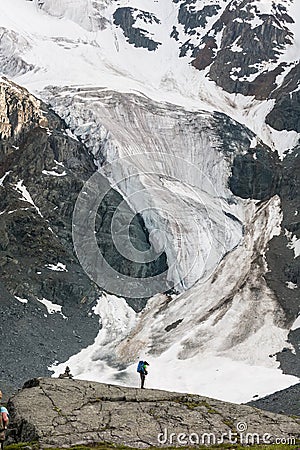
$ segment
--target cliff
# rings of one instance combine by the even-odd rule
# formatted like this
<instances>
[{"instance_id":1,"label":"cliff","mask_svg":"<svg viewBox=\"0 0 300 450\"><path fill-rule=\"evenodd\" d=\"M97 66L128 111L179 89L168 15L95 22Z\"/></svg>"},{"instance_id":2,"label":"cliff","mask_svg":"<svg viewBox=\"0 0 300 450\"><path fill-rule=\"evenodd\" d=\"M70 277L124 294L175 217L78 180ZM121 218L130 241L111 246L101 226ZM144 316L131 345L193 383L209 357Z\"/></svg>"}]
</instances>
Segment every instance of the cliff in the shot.
<instances>
[{"instance_id":1,"label":"cliff","mask_svg":"<svg viewBox=\"0 0 300 450\"><path fill-rule=\"evenodd\" d=\"M92 156L80 140L67 129L65 123L46 105L23 88L5 78L0 78L0 295L1 305L0 335L6 337L6 344L2 351L2 358L5 362L5 369L1 374L1 389L9 395L26 380L36 375L45 376L50 374L47 368L56 360L63 361L92 343L99 329L99 318L94 313L94 307L102 291L90 280L77 260L72 241L72 216L77 197L85 182L96 170ZM117 253L109 233L112 215L123 198L112 188L101 204L97 216L97 238L111 265L130 274L141 273L141 265L128 261ZM136 217L131 224L132 239L140 249L148 248L148 235L141 218ZM161 263L153 261L142 268L145 276L153 273ZM130 214L130 209L125 205L123 215Z\"/></svg>"}]
</instances>

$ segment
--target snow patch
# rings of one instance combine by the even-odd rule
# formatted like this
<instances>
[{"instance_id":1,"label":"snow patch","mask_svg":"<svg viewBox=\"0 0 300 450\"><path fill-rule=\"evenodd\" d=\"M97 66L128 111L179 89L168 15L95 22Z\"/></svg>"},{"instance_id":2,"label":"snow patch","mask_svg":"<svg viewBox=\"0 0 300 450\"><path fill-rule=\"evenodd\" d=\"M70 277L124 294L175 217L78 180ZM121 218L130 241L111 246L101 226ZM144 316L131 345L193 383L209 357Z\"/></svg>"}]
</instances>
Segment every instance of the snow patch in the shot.
<instances>
[{"instance_id":1,"label":"snow patch","mask_svg":"<svg viewBox=\"0 0 300 450\"><path fill-rule=\"evenodd\" d=\"M67 128L65 131L67 136L79 142L79 141L77 137L71 130Z\"/></svg>"},{"instance_id":2,"label":"snow patch","mask_svg":"<svg viewBox=\"0 0 300 450\"><path fill-rule=\"evenodd\" d=\"M298 316L298 317L294 323L293 324L291 328L292 332L293 331L300 328L300 316Z\"/></svg>"},{"instance_id":3,"label":"snow patch","mask_svg":"<svg viewBox=\"0 0 300 450\"><path fill-rule=\"evenodd\" d=\"M24 184L23 186L23 180L21 180L16 184L15 189L22 195L22 199L29 203L33 206L41 217L43 217L39 209L35 204L30 194L25 186Z\"/></svg>"},{"instance_id":4,"label":"snow patch","mask_svg":"<svg viewBox=\"0 0 300 450\"><path fill-rule=\"evenodd\" d=\"M45 265L45 267L53 271L64 272L68 272L68 271L65 264L59 262L56 264L49 264Z\"/></svg>"},{"instance_id":5,"label":"snow patch","mask_svg":"<svg viewBox=\"0 0 300 450\"><path fill-rule=\"evenodd\" d=\"M64 164L63 163L56 160L54 160L55 164L59 166L64 167Z\"/></svg>"},{"instance_id":6,"label":"snow patch","mask_svg":"<svg viewBox=\"0 0 300 450\"><path fill-rule=\"evenodd\" d=\"M238 42L240 38L238 37L233 43L230 49L231 49L232 52L243 52L243 48L236 43Z\"/></svg>"},{"instance_id":7,"label":"snow patch","mask_svg":"<svg viewBox=\"0 0 300 450\"><path fill-rule=\"evenodd\" d=\"M283 389L297 383L298 379L296 377L284 375L276 368L266 367L256 364L250 365L241 360L236 361L232 358L224 355L214 355L212 351L205 353L201 351L191 358L177 358L181 351L181 345L178 341L158 357L147 349L147 343L148 337L151 333L151 323L139 325L139 316L121 299L105 294L98 302L94 310L100 317L101 328L93 344L63 363L55 363L48 369L54 371L53 377L59 376L67 363L76 378L87 380L135 387L139 386L139 379L136 368L139 359L147 359L150 364L146 384L146 388L165 389L170 391L187 392L239 403L246 402L252 399L254 395L265 396L279 389ZM126 343L129 332L135 329L136 323L141 330L140 336L135 344L135 361L127 367L119 370L109 365L114 352L117 346L117 357L121 362L123 357L122 352L118 345ZM162 373L171 373L172 377L162 377ZM160 343L156 343L157 351ZM161 300L158 295L156 302Z\"/></svg>"},{"instance_id":8,"label":"snow patch","mask_svg":"<svg viewBox=\"0 0 300 450\"><path fill-rule=\"evenodd\" d=\"M44 298L41 299L37 298L37 300L41 303L47 308L48 314L51 314L58 313L62 315L64 319L68 319L67 318L62 312L62 306L60 305L55 304L48 300Z\"/></svg>"},{"instance_id":9,"label":"snow patch","mask_svg":"<svg viewBox=\"0 0 300 450\"><path fill-rule=\"evenodd\" d=\"M64 171L61 173L59 173L55 171L42 170L42 173L45 175L60 177L67 175L66 171Z\"/></svg>"},{"instance_id":10,"label":"snow patch","mask_svg":"<svg viewBox=\"0 0 300 450\"><path fill-rule=\"evenodd\" d=\"M104 361L109 360L114 352L115 347L129 334L136 322L137 316L133 309L129 307L124 299L108 294L104 294L98 300L96 305L93 309L94 314L99 315L99 320L100 330L93 344L70 358L68 364L75 376L79 379L78 374L82 374L82 378L87 377L86 379L98 381L101 377L101 373L105 370L106 376L109 372L112 376L116 372L115 369L109 368ZM53 376L58 376L65 364L66 363L52 365L49 369L54 371Z\"/></svg>"},{"instance_id":11,"label":"snow patch","mask_svg":"<svg viewBox=\"0 0 300 450\"><path fill-rule=\"evenodd\" d=\"M12 171L9 171L5 173L0 179L0 186L3 186L3 184L6 178L11 172Z\"/></svg>"},{"instance_id":12,"label":"snow patch","mask_svg":"<svg viewBox=\"0 0 300 450\"><path fill-rule=\"evenodd\" d=\"M297 284L294 283L290 281L287 281L286 284L288 288L293 290L298 288Z\"/></svg>"},{"instance_id":13,"label":"snow patch","mask_svg":"<svg viewBox=\"0 0 300 450\"><path fill-rule=\"evenodd\" d=\"M28 303L28 299L17 297L19 296L14 295L15 298L20 302L24 304Z\"/></svg>"},{"instance_id":14,"label":"snow patch","mask_svg":"<svg viewBox=\"0 0 300 450\"><path fill-rule=\"evenodd\" d=\"M289 248L293 250L294 252L294 258L296 258L300 256L300 239L296 237L298 236L292 234L292 233L286 231L286 235L290 241L287 246Z\"/></svg>"}]
</instances>

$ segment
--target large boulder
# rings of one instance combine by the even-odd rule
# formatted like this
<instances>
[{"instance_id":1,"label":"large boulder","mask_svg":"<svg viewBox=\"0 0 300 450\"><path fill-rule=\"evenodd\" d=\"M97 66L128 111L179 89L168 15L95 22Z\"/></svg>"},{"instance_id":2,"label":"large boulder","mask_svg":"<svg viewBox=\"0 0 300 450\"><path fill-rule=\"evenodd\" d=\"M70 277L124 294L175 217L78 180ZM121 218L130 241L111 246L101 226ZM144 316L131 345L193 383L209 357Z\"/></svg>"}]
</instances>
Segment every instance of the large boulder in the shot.
<instances>
[{"instance_id":1,"label":"large boulder","mask_svg":"<svg viewBox=\"0 0 300 450\"><path fill-rule=\"evenodd\" d=\"M8 403L13 425L16 430L16 440L25 442L37 440L42 447L57 447L104 442L115 444L121 444L133 447L145 447L161 445L169 445L185 446L199 442L209 444L222 443L222 440L232 442L237 439L243 443L251 442L270 443L277 439L300 439L300 420L283 415L279 415L244 405L238 405L200 396L166 391L131 388L80 380L68 379L38 378L26 382L23 388Z\"/></svg>"}]
</instances>

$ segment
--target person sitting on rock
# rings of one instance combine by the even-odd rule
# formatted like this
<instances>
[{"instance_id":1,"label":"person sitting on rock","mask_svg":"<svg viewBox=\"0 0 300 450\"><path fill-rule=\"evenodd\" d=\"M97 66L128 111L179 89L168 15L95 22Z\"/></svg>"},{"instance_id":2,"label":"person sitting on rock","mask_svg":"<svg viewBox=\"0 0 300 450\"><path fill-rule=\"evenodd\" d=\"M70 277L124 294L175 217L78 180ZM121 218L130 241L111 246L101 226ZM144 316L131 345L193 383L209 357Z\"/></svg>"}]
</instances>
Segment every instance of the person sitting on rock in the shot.
<instances>
[{"instance_id":1,"label":"person sitting on rock","mask_svg":"<svg viewBox=\"0 0 300 450\"><path fill-rule=\"evenodd\" d=\"M70 372L70 368L67 366L66 365L65 371L64 373L59 375L59 378L67 378L72 379L73 377L73 376Z\"/></svg>"},{"instance_id":2,"label":"person sitting on rock","mask_svg":"<svg viewBox=\"0 0 300 450\"><path fill-rule=\"evenodd\" d=\"M5 433L8 427L9 421L9 415L7 409L3 406L0 405L0 438L1 450L3 450L4 446L5 437L6 437ZM2 392L0 389L0 403L2 399Z\"/></svg>"}]
</instances>

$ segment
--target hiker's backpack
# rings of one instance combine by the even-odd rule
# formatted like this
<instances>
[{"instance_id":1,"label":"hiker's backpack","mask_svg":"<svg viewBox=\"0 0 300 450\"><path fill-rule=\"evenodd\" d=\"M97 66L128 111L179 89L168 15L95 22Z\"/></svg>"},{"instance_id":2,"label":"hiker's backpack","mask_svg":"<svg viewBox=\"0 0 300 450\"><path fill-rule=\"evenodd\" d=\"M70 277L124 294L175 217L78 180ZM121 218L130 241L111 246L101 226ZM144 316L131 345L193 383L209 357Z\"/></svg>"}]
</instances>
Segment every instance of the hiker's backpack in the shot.
<instances>
[{"instance_id":1,"label":"hiker's backpack","mask_svg":"<svg viewBox=\"0 0 300 450\"><path fill-rule=\"evenodd\" d=\"M137 368L137 372L142 373L144 369L144 361L139 361Z\"/></svg>"}]
</instances>

